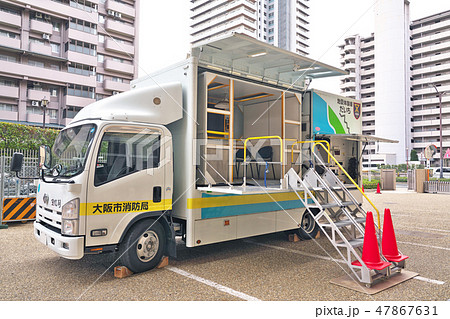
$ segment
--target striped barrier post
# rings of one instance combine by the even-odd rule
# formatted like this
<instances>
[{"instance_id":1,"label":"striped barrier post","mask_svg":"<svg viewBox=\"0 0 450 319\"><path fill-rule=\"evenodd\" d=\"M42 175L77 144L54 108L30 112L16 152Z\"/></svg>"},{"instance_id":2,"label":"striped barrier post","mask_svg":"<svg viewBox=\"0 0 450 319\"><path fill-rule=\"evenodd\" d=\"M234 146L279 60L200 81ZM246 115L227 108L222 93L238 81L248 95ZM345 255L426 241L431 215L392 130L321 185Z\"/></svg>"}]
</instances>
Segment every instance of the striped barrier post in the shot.
<instances>
[{"instance_id":1,"label":"striped barrier post","mask_svg":"<svg viewBox=\"0 0 450 319\"><path fill-rule=\"evenodd\" d=\"M28 197L26 198L10 198L4 199L3 203L2 222L22 221L33 220L36 218L36 197Z\"/></svg>"},{"instance_id":2,"label":"striped barrier post","mask_svg":"<svg viewBox=\"0 0 450 319\"><path fill-rule=\"evenodd\" d=\"M4 180L5 182L4 175L4 165L5 161L4 160L4 156L1 156L0 161L0 179L1 183L0 188L0 229L5 229L9 227L5 224L3 224L3 209L4 189Z\"/></svg>"}]
</instances>

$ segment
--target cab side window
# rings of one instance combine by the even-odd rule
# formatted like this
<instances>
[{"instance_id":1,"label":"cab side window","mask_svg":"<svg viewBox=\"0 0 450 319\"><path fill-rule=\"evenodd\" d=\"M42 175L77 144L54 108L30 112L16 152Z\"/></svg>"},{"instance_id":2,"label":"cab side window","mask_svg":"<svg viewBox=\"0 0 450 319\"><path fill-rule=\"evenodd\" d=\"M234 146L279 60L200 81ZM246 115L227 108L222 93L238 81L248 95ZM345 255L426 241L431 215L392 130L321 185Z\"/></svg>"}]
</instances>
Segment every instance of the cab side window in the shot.
<instances>
[{"instance_id":1,"label":"cab side window","mask_svg":"<svg viewBox=\"0 0 450 319\"><path fill-rule=\"evenodd\" d=\"M107 132L104 134L98 151L94 181L94 185L98 186L142 170L159 167L160 161L160 133L146 129L138 133L112 132Z\"/></svg>"}]
</instances>

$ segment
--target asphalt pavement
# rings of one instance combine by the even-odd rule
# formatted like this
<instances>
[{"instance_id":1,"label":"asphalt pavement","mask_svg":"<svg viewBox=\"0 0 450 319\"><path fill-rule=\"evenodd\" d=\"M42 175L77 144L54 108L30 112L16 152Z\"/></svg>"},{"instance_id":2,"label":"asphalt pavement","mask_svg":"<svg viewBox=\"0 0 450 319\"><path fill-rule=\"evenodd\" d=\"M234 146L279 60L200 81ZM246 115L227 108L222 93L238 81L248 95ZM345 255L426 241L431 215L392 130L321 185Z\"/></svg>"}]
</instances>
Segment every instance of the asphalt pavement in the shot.
<instances>
[{"instance_id":1,"label":"asphalt pavement","mask_svg":"<svg viewBox=\"0 0 450 319\"><path fill-rule=\"evenodd\" d=\"M399 249L409 257L405 269L419 273L419 278L412 279L374 295L369 295L331 284L330 281L342 276L348 272L344 265L331 260L338 256L325 236L310 241L289 242L284 232L194 248L186 248L179 239L178 258L170 260L169 266L121 279L115 278L113 274L115 254L91 255L75 261L59 257L34 239L32 223L10 223L8 229L0 229L0 300L159 300L163 301L222 300L318 300L374 301L387 300L448 300L450 296L449 282L450 222L449 209L450 195L436 194L417 194L400 187L397 191L367 192L368 196L382 212L385 208L391 208ZM363 207L370 208L365 202Z\"/></svg>"}]
</instances>

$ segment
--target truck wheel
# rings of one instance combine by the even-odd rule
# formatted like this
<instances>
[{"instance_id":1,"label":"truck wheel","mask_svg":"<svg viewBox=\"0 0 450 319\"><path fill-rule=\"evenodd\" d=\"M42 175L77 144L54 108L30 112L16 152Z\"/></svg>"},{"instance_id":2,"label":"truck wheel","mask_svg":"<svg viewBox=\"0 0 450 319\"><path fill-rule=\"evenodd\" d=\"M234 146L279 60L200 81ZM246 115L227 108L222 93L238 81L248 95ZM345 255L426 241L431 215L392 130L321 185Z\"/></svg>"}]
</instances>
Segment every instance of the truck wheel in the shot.
<instances>
[{"instance_id":1,"label":"truck wheel","mask_svg":"<svg viewBox=\"0 0 450 319\"><path fill-rule=\"evenodd\" d=\"M158 265L162 257L165 250L166 243L164 227L159 222L152 219L146 219L146 220L139 222L130 229L120 246L119 252L120 256L119 263L135 273L143 272L152 269Z\"/></svg>"},{"instance_id":2,"label":"truck wheel","mask_svg":"<svg viewBox=\"0 0 450 319\"><path fill-rule=\"evenodd\" d=\"M301 220L300 227L297 232L297 233L300 238L300 239L307 240L315 238L320 228L319 226L314 219L314 218L308 210L306 210L303 215ZM318 212L314 211L314 210L312 211L314 215L318 213Z\"/></svg>"}]
</instances>

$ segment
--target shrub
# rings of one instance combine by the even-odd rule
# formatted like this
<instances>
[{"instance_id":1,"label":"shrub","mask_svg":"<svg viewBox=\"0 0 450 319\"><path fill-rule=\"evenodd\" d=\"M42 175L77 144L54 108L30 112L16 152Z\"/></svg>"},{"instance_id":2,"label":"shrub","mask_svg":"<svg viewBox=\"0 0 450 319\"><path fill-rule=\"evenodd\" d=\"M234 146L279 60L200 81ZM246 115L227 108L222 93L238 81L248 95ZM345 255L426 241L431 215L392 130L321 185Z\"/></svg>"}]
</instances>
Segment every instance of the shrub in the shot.
<instances>
[{"instance_id":1,"label":"shrub","mask_svg":"<svg viewBox=\"0 0 450 319\"><path fill-rule=\"evenodd\" d=\"M367 179L363 179L363 183L364 189L375 189L377 188L377 184L381 182L380 181L375 179L376 180L372 179L369 183L369 180Z\"/></svg>"},{"instance_id":2,"label":"shrub","mask_svg":"<svg viewBox=\"0 0 450 319\"><path fill-rule=\"evenodd\" d=\"M0 122L0 149L10 149L33 150L38 150L40 145L45 145L52 146L59 131L54 129L48 129L12 123Z\"/></svg>"}]
</instances>

